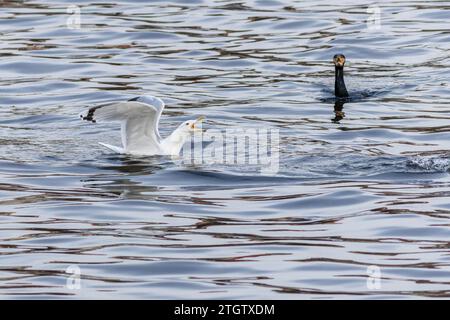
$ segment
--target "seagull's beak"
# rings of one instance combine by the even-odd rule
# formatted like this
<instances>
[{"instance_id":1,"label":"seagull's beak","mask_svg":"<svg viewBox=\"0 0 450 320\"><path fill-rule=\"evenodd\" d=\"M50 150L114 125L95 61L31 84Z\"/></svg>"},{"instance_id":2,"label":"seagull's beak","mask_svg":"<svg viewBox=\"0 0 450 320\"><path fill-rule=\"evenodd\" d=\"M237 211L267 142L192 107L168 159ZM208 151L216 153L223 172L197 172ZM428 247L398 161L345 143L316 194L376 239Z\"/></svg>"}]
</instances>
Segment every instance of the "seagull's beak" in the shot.
<instances>
[{"instance_id":1,"label":"seagull's beak","mask_svg":"<svg viewBox=\"0 0 450 320\"><path fill-rule=\"evenodd\" d=\"M200 116L200 117L196 119L194 123L192 124L191 129L195 131L196 132L202 132L202 129L201 128L197 128L198 125L202 125L201 124L205 118L204 116Z\"/></svg>"}]
</instances>

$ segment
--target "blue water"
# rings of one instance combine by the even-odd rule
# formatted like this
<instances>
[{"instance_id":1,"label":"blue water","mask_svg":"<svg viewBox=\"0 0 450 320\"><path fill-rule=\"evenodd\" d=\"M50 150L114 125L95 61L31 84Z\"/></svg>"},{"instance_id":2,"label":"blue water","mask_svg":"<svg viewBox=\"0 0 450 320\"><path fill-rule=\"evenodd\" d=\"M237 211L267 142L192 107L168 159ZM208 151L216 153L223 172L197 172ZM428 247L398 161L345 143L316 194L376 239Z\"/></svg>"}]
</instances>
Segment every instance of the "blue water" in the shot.
<instances>
[{"instance_id":1,"label":"blue water","mask_svg":"<svg viewBox=\"0 0 450 320\"><path fill-rule=\"evenodd\" d=\"M221 299L435 298L450 297L450 175L449 37L450 4L440 1L379 1L379 29L367 25L369 1L235 1L37 1L29 2L0 2L0 297L4 299L30 298ZM190 165L168 157L136 157L112 154L98 145L98 141L117 145L121 139L117 124L84 124L77 115L88 106L112 100L125 100L144 93L159 96L167 103L159 127L164 137L182 121L206 114L205 129L261 128L280 130L280 160L278 174L266 175L247 165L213 164ZM351 99L335 110L332 56L343 52L347 58L345 78ZM81 15L80 28L67 28L67 6L78 3ZM80 268L79 287L70 287L70 266ZM370 276L370 265L381 271L375 280Z\"/></svg>"}]
</instances>

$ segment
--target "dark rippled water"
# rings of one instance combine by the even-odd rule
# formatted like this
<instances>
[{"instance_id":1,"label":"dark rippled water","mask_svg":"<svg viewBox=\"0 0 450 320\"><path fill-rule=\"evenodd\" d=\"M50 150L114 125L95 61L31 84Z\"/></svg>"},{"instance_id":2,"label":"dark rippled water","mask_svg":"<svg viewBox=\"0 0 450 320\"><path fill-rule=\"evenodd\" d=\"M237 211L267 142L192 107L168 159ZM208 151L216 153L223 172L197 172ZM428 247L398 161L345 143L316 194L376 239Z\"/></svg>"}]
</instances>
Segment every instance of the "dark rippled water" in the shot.
<instances>
[{"instance_id":1,"label":"dark rippled water","mask_svg":"<svg viewBox=\"0 0 450 320\"><path fill-rule=\"evenodd\" d=\"M81 11L81 29L67 28L67 8L73 1L37 1L1 1L0 6L0 297L5 298L263 298L286 299L311 298L429 298L450 296L450 92L449 85L450 3L443 1L380 1L380 29L367 26L372 2L346 1L334 4L330 1L151 1L77 1ZM280 130L280 172L268 177L243 166L221 165L190 166L162 157L144 159L113 155L96 144L98 140L116 144L120 134L116 125L90 125L79 121L78 115L86 106L112 100L122 100L145 93L162 97L167 105L160 127L164 136L180 122L203 114L208 117L205 128L271 128ZM334 110L332 56L340 51L347 56L346 81L353 100ZM81 269L81 288L68 286L69 266ZM369 286L371 265L379 270L379 286Z\"/></svg>"}]
</instances>

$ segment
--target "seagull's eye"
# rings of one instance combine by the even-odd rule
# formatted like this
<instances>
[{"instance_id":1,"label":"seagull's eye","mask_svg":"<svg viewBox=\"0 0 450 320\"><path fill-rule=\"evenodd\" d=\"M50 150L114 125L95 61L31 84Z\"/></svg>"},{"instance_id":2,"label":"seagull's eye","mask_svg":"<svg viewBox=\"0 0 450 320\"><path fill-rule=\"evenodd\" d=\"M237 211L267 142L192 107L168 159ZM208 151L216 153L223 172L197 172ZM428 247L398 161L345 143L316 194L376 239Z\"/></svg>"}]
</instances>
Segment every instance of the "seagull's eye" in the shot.
<instances>
[{"instance_id":1,"label":"seagull's eye","mask_svg":"<svg viewBox=\"0 0 450 320\"><path fill-rule=\"evenodd\" d=\"M190 123L186 123L187 127L189 124Z\"/></svg>"}]
</instances>

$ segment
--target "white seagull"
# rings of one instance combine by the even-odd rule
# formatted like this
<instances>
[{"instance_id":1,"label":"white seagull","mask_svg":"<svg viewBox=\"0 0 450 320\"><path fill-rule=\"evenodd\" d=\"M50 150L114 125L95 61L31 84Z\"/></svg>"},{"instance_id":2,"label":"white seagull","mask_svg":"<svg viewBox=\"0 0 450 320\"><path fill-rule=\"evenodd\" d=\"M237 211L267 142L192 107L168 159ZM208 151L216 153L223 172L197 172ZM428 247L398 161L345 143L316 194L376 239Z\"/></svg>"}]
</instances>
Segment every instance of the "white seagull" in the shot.
<instances>
[{"instance_id":1,"label":"white seagull","mask_svg":"<svg viewBox=\"0 0 450 320\"><path fill-rule=\"evenodd\" d=\"M151 96L140 96L124 102L109 103L93 107L88 110L80 114L80 119L95 123L103 121L119 121L121 124L122 148L99 142L103 146L118 153L122 153L138 155L179 155L180 151L187 139L193 133L201 130L198 126L205 117L200 117L195 120L189 120L184 122L166 138L162 139L159 133L158 126L161 114L165 105L161 99Z\"/></svg>"}]
</instances>

